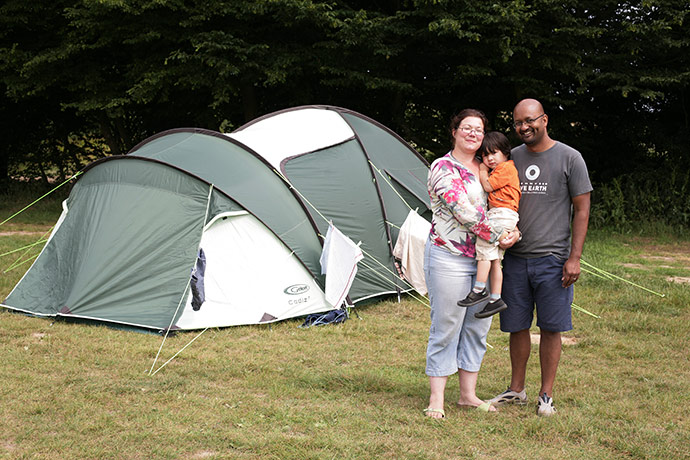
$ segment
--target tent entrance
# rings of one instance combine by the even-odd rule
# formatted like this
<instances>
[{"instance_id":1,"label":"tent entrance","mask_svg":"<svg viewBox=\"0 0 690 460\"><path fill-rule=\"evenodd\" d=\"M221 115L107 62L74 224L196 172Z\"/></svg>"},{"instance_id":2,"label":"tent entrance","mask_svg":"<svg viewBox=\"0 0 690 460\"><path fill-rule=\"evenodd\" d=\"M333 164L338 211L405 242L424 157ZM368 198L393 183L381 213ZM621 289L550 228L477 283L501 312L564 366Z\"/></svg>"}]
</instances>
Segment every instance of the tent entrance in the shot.
<instances>
[{"instance_id":1,"label":"tent entrance","mask_svg":"<svg viewBox=\"0 0 690 460\"><path fill-rule=\"evenodd\" d=\"M244 211L219 214L208 223L202 236L200 246L204 253L206 261L204 280L205 301L196 312L192 307L192 291L188 292L184 311L175 326L182 329L198 329L208 327L219 327L275 321L316 312L326 311L334 308L325 301L323 291L304 267L283 243L255 217Z\"/></svg>"}]
</instances>

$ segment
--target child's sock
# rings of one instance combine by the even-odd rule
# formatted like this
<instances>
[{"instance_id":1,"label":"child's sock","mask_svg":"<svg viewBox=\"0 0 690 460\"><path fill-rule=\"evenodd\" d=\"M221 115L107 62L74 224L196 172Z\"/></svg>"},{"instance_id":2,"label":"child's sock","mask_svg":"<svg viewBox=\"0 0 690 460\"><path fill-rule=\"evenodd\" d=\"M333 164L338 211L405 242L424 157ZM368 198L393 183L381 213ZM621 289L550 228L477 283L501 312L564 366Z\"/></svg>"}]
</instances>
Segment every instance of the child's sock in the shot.
<instances>
[{"instance_id":1,"label":"child's sock","mask_svg":"<svg viewBox=\"0 0 690 460\"><path fill-rule=\"evenodd\" d=\"M483 291L486 286L486 283L478 282L480 281L475 281L474 288L473 286L473 290L475 293L479 293Z\"/></svg>"},{"instance_id":2,"label":"child's sock","mask_svg":"<svg viewBox=\"0 0 690 460\"><path fill-rule=\"evenodd\" d=\"M491 293L490 295L489 302L494 302L499 299L500 299L500 294L496 293Z\"/></svg>"}]
</instances>

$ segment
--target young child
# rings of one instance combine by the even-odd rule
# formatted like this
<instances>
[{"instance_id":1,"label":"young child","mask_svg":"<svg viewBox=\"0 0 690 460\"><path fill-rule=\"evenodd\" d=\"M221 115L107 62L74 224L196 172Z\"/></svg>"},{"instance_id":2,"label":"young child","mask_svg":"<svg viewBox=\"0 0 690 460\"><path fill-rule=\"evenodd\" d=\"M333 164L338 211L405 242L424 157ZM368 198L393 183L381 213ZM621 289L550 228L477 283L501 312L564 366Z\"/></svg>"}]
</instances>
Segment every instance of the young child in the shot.
<instances>
[{"instance_id":1,"label":"young child","mask_svg":"<svg viewBox=\"0 0 690 460\"><path fill-rule=\"evenodd\" d=\"M506 136L499 132L490 132L486 134L479 152L482 156L482 164L480 164L480 181L484 189L489 195L489 210L486 217L493 223L503 227L506 232L514 230L518 221L518 206L521 195L520 185L517 171L512 160L510 160L511 146ZM482 311L475 313L476 318L485 318L504 310L508 307L501 298L502 279L503 279L501 264L504 251L498 247L498 242L491 244L477 237L476 246L477 273L475 284L472 290L466 298L457 302L460 307L467 307L478 304L489 297L489 301ZM487 293L486 284L490 275L491 294Z\"/></svg>"}]
</instances>

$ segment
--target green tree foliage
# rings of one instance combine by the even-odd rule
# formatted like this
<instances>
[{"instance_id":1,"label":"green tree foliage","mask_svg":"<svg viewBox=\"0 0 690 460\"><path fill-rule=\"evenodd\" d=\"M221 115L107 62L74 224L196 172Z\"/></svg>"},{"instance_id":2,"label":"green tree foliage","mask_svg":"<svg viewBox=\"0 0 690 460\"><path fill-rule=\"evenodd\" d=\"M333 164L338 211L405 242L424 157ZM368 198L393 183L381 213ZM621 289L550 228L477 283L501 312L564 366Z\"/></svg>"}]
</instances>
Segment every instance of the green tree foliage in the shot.
<instances>
[{"instance_id":1,"label":"green tree foliage","mask_svg":"<svg viewBox=\"0 0 690 460\"><path fill-rule=\"evenodd\" d=\"M355 0L351 1L265 0L199 1L167 0L97 0L38 2L5 0L0 9L0 114L13 128L9 142L0 147L0 177L26 164L65 171L81 166L83 150L98 156L100 142L113 154L122 154L149 135L170 128L189 125L228 131L259 115L301 104L331 104L352 108L385 123L433 157L448 148L446 123L454 111L469 106L483 109L492 121L492 128L510 132L510 110L522 96L541 99L550 115L552 135L582 150L596 180L605 180L663 160L687 163L690 126L688 91L690 35L686 31L690 3L677 0L596 1L510 0L482 2L459 0Z\"/></svg>"}]
</instances>

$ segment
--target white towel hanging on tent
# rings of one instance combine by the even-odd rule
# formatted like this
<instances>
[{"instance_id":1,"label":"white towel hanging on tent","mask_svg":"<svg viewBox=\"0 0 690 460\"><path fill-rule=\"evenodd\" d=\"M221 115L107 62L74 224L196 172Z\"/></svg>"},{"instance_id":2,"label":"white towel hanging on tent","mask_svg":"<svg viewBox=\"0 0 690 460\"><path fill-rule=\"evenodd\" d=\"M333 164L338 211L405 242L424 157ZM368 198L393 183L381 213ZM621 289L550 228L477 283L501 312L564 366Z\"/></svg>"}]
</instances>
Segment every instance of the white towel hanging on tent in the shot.
<instances>
[{"instance_id":1,"label":"white towel hanging on tent","mask_svg":"<svg viewBox=\"0 0 690 460\"><path fill-rule=\"evenodd\" d=\"M325 299L333 306L338 307L342 304L348 294L355 277L357 270L357 263L363 258L363 254L358 244L356 244L349 238L330 223L324 243L322 254L320 259L322 270L322 274L326 275Z\"/></svg>"},{"instance_id":2,"label":"white towel hanging on tent","mask_svg":"<svg viewBox=\"0 0 690 460\"><path fill-rule=\"evenodd\" d=\"M410 283L419 294L424 295L427 293L423 266L425 245L430 231L431 225L427 220L417 214L414 210L410 210L406 219L401 227L393 252L393 256L401 260L403 277Z\"/></svg>"}]
</instances>

